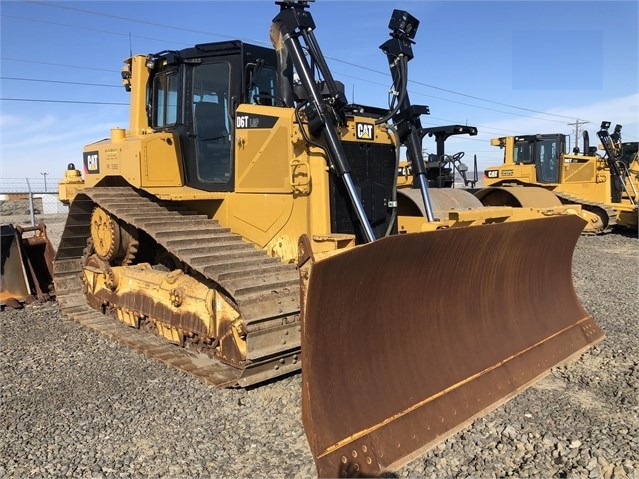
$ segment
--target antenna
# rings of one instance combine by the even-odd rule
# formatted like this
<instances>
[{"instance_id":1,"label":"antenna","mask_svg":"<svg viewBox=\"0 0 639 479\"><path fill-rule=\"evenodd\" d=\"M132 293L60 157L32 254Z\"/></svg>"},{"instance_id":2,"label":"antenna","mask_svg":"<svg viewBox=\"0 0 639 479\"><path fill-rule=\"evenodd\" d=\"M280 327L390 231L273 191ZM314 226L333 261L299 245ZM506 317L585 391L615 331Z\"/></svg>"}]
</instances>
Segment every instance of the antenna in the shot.
<instances>
[{"instance_id":1,"label":"antenna","mask_svg":"<svg viewBox=\"0 0 639 479\"><path fill-rule=\"evenodd\" d=\"M130 57L133 57L132 48L132 39L130 31L129 33L129 41L130 53Z\"/></svg>"}]
</instances>

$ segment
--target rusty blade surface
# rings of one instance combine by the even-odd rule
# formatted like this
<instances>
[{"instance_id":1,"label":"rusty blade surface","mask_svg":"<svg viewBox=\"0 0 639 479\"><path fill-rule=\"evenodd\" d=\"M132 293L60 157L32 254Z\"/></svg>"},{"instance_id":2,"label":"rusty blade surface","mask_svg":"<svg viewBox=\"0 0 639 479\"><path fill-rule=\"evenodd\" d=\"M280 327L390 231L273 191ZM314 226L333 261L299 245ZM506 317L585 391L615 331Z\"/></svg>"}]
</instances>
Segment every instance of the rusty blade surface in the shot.
<instances>
[{"instance_id":1,"label":"rusty blade surface","mask_svg":"<svg viewBox=\"0 0 639 479\"><path fill-rule=\"evenodd\" d=\"M604 334L583 309L575 293L572 281L572 255L584 221L570 214L565 216L388 237L312 265L302 319L303 405L304 426L320 477L371 476L397 469L524 389L553 368L602 339Z\"/></svg>"},{"instance_id":2,"label":"rusty blade surface","mask_svg":"<svg viewBox=\"0 0 639 479\"><path fill-rule=\"evenodd\" d=\"M25 259L21 245L21 237L19 232L11 225L2 225L0 252L0 305L19 305L19 302L24 302L31 294L28 272Z\"/></svg>"}]
</instances>

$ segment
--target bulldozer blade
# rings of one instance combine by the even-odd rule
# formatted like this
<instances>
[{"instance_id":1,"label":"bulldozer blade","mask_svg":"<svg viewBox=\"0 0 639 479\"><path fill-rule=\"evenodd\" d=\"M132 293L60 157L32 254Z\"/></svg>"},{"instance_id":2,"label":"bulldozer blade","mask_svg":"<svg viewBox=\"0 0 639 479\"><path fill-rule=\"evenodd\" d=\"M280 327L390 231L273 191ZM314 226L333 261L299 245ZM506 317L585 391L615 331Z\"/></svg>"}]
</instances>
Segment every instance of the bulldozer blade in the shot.
<instances>
[{"instance_id":1,"label":"bulldozer blade","mask_svg":"<svg viewBox=\"0 0 639 479\"><path fill-rule=\"evenodd\" d=\"M28 272L27 273L26 262L21 245L21 234L11 225L1 225L1 246L0 250L1 256L0 266L1 270L0 279L0 305L7 305L11 307L19 306L21 302L25 302L32 298Z\"/></svg>"},{"instance_id":2,"label":"bulldozer blade","mask_svg":"<svg viewBox=\"0 0 639 479\"><path fill-rule=\"evenodd\" d=\"M28 272L32 289L33 289L38 300L46 300L55 295L53 277L53 262L56 252L48 237L45 224L41 222L32 226L19 226L15 228L21 236L22 249ZM32 235L24 235L31 232L35 234Z\"/></svg>"},{"instance_id":3,"label":"bulldozer blade","mask_svg":"<svg viewBox=\"0 0 639 479\"><path fill-rule=\"evenodd\" d=\"M313 263L300 264L302 280L302 373L303 423L319 477L373 477L395 470L513 397L549 372L552 367L567 361L603 339L603 333L581 306L572 283L572 255L585 221L574 215L544 218L392 236Z\"/></svg>"},{"instance_id":4,"label":"bulldozer blade","mask_svg":"<svg viewBox=\"0 0 639 479\"><path fill-rule=\"evenodd\" d=\"M1 247L0 304L18 308L23 303L28 303L36 299L43 300L49 299L54 293L53 289L52 268L55 251L48 239L46 232L46 227L43 223L25 227L9 225L2 225L1 238L2 242ZM33 236L24 236L28 232L35 232Z\"/></svg>"}]
</instances>

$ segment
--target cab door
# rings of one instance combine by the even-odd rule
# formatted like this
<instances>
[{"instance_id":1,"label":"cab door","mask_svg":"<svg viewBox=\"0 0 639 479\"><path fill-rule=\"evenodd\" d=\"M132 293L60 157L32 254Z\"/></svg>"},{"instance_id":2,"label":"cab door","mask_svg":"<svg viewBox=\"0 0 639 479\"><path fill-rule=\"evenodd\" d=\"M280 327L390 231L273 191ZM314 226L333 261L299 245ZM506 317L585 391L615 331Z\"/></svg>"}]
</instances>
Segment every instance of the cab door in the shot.
<instances>
[{"instance_id":1,"label":"cab door","mask_svg":"<svg viewBox=\"0 0 639 479\"><path fill-rule=\"evenodd\" d=\"M181 136L186 185L207 191L232 191L234 186L233 143L232 105L233 93L230 88L233 81L233 60L237 60L237 56L211 58L198 64L188 66L185 77L184 100L184 125L185 131Z\"/></svg>"},{"instance_id":2,"label":"cab door","mask_svg":"<svg viewBox=\"0 0 639 479\"><path fill-rule=\"evenodd\" d=\"M559 183L559 174L560 156L563 152L561 139L557 136L545 135L541 135L541 137L536 143L536 165L537 181L541 183Z\"/></svg>"}]
</instances>

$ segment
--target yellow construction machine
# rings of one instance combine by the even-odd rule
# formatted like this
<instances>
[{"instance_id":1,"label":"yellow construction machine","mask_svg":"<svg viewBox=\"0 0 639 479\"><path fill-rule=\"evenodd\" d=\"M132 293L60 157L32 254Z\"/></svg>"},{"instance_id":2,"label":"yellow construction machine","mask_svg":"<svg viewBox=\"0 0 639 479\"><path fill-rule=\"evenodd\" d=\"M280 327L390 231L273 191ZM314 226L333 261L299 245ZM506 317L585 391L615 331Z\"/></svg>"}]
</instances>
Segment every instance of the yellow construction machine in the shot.
<instances>
[{"instance_id":1,"label":"yellow construction machine","mask_svg":"<svg viewBox=\"0 0 639 479\"><path fill-rule=\"evenodd\" d=\"M610 122L603 122L597 134L605 153L599 156L596 148L589 145L588 131L584 131L582 153L576 146L571 153L566 153L566 137L562 134L545 134L513 136L492 139L491 144L504 149L504 162L500 166L487 168L484 172L484 184L488 187L476 194L485 205L532 206L568 204L579 205L589 217L584 233L605 233L616 225L636 230L639 216L639 160L637 156L637 142L621 142L621 125L616 125L613 133L609 133Z\"/></svg>"},{"instance_id":2,"label":"yellow construction machine","mask_svg":"<svg viewBox=\"0 0 639 479\"><path fill-rule=\"evenodd\" d=\"M60 197L71 206L54 264L57 299L64 314L135 349L220 386L249 386L302 368L303 423L320 476L374 475L393 470L516 394L556 366L601 340L604 335L578 302L571 276L572 254L584 221L577 216L525 208L468 206L454 208L431 200L421 152L420 118L429 108L411 104L406 90L407 67L419 22L405 11L392 11L389 38L379 47L388 58L396 96L387 109L347 103L342 86L332 76L314 34L315 25L306 1L281 1L270 31L273 49L232 40L126 59L121 77L131 96L129 129L113 128L110 137L85 146L82 172L70 164L59 187ZM417 189L398 195L399 148L407 148Z\"/></svg>"}]
</instances>

